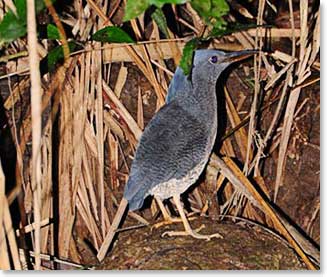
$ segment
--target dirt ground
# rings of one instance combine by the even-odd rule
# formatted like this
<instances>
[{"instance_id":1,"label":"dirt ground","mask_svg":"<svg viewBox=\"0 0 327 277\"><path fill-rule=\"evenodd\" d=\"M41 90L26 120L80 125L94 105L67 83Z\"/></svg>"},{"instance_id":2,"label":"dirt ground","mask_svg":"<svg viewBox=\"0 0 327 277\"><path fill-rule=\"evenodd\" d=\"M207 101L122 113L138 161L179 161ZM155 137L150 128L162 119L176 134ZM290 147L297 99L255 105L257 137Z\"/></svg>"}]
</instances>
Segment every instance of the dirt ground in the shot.
<instances>
[{"instance_id":1,"label":"dirt ground","mask_svg":"<svg viewBox=\"0 0 327 277\"><path fill-rule=\"evenodd\" d=\"M196 240L191 237L161 237L164 232L170 230L183 230L182 223L170 225L156 229L147 227L120 233L112 251L101 264L94 269L138 269L145 270L150 269L157 270L161 269L176 270L247 270L263 269L268 270L288 269L297 270L305 269L305 266L301 263L292 249L279 239L273 236L259 226L254 227L246 224L221 223L203 217L199 217L191 223L194 229L204 224L205 228L199 233L207 234L220 233L224 238L214 238L209 241L203 240Z\"/></svg>"}]
</instances>

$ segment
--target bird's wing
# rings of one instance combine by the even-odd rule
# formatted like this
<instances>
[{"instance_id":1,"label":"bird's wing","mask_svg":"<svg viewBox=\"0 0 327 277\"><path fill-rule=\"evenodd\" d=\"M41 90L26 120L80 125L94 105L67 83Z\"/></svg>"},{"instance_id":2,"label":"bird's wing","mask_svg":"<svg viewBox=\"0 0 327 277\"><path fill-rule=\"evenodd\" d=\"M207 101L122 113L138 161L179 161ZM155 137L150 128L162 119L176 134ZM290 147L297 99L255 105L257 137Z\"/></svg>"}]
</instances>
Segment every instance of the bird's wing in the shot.
<instances>
[{"instance_id":1,"label":"bird's wing","mask_svg":"<svg viewBox=\"0 0 327 277\"><path fill-rule=\"evenodd\" d=\"M180 67L177 67L177 68L171 81L169 86L168 91L166 98L166 103L169 103L177 97L184 96L191 90L192 90L192 85L190 81L183 71Z\"/></svg>"},{"instance_id":2,"label":"bird's wing","mask_svg":"<svg viewBox=\"0 0 327 277\"><path fill-rule=\"evenodd\" d=\"M124 197L129 200L135 198L139 200L141 206L143 203L143 199L147 194L149 190L158 184L165 182L174 178L179 179L183 178L192 169L202 161L206 156L207 147L209 138L205 127L193 116L179 105L177 101L173 101L159 110L145 129L138 145L135 157L133 161L129 178L125 188Z\"/></svg>"}]
</instances>

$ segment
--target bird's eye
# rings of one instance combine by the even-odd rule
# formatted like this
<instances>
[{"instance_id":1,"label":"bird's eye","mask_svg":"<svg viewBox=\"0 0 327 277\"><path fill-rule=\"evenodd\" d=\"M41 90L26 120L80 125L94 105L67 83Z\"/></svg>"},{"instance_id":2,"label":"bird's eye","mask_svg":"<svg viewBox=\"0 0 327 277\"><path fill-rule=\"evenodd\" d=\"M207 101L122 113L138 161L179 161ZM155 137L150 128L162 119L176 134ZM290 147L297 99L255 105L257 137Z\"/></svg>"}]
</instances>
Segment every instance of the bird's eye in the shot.
<instances>
[{"instance_id":1,"label":"bird's eye","mask_svg":"<svg viewBox=\"0 0 327 277\"><path fill-rule=\"evenodd\" d=\"M216 64L218 61L218 57L217 56L214 56L210 57L209 61L213 64Z\"/></svg>"}]
</instances>

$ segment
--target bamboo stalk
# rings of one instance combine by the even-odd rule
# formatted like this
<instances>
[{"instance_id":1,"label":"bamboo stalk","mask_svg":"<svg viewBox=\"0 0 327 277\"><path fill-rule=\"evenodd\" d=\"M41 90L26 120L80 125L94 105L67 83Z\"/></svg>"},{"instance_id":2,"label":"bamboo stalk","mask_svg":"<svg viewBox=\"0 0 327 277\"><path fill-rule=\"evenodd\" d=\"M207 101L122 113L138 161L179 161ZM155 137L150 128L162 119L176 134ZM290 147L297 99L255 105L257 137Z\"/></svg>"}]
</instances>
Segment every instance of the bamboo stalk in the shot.
<instances>
[{"instance_id":1,"label":"bamboo stalk","mask_svg":"<svg viewBox=\"0 0 327 277\"><path fill-rule=\"evenodd\" d=\"M11 216L10 214L9 207L6 197L4 200L4 215L3 220L4 218L4 224L5 232L7 236L9 244L9 248L11 253L11 255L15 270L22 270L21 266L16 239L14 230L12 224Z\"/></svg>"},{"instance_id":2,"label":"bamboo stalk","mask_svg":"<svg viewBox=\"0 0 327 277\"><path fill-rule=\"evenodd\" d=\"M35 269L40 270L41 265L40 252L41 244L40 246L41 236L40 228L41 214L41 159L40 155L41 137L41 124L42 108L41 101L42 97L41 80L39 68L39 59L37 51L37 36L36 25L35 4L35 0L27 0L27 27L29 55L29 59L31 82L31 91L32 135L32 175L31 183L33 195L34 220L36 225L35 232Z\"/></svg>"}]
</instances>

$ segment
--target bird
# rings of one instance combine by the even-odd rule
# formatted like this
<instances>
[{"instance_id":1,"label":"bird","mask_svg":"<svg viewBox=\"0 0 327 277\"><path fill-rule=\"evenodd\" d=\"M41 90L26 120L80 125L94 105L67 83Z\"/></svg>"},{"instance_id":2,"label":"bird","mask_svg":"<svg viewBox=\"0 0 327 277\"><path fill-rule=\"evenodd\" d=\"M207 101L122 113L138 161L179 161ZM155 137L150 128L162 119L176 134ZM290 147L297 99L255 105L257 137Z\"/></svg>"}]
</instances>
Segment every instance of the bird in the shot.
<instances>
[{"instance_id":1,"label":"bird","mask_svg":"<svg viewBox=\"0 0 327 277\"><path fill-rule=\"evenodd\" d=\"M184 212L180 196L191 186L195 183L206 166L214 146L217 132L217 111L216 82L223 71L232 63L256 54L257 50L245 50L234 52L225 52L213 49L199 49L194 51L192 68L189 75L185 75L182 67L177 67L169 86L165 104L156 113L145 128L136 148L135 156L132 163L128 180L125 186L124 194L112 223L97 255L99 262L105 257L126 210L133 211L142 208L145 199L149 196L154 196L164 217L168 221L173 221L165 209L163 202L166 199L172 198L176 206L186 231L174 231L166 232L168 236L181 235L189 235L197 239L221 238L220 234L203 235L192 229Z\"/></svg>"}]
</instances>

